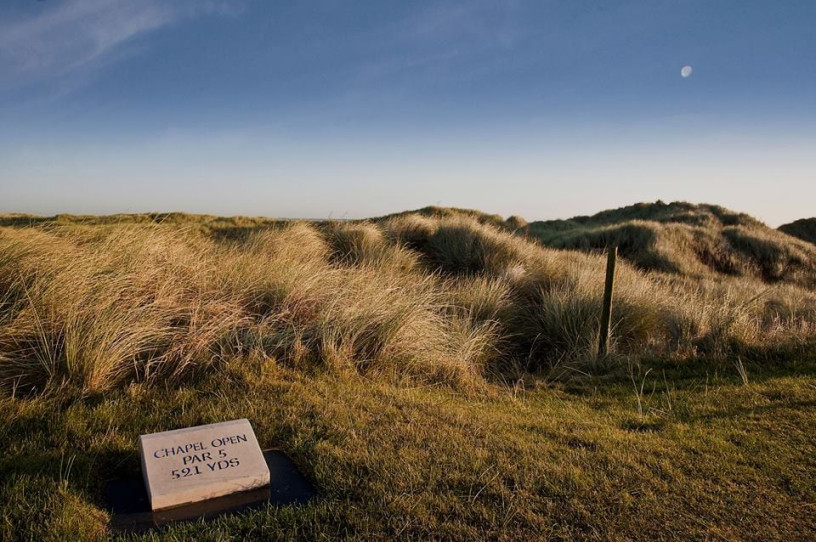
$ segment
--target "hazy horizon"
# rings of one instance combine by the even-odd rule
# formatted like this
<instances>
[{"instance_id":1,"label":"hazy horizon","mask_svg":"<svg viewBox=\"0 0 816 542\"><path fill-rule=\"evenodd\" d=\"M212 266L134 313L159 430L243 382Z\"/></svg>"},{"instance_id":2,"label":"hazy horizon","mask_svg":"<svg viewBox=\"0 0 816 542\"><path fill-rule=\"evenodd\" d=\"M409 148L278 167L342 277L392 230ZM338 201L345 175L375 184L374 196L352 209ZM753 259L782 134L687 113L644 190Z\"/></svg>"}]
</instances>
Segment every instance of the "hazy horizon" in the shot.
<instances>
[{"instance_id":1,"label":"hazy horizon","mask_svg":"<svg viewBox=\"0 0 816 542\"><path fill-rule=\"evenodd\" d=\"M816 198L816 34L816 4L809 2L618 2L615 6L531 1L376 3L222 1L18 0L0 5L0 213L87 214L176 211L206 214L314 218L362 218L433 205L464 207L533 220L563 218L654 200L716 204L757 217L772 226L815 215L811 204ZM692 66L691 76L681 77L682 66Z\"/></svg>"}]
</instances>

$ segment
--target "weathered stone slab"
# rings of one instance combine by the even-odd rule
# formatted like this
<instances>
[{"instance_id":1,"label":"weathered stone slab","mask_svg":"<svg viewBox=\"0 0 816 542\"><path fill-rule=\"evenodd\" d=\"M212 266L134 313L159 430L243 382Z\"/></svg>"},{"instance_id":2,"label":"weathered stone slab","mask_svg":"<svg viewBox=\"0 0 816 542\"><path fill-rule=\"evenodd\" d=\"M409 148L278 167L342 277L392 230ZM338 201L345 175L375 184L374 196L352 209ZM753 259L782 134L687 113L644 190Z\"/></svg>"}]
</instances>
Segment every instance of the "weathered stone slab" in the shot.
<instances>
[{"instance_id":1,"label":"weathered stone slab","mask_svg":"<svg viewBox=\"0 0 816 542\"><path fill-rule=\"evenodd\" d=\"M152 510L159 510L267 486L270 482L270 472L248 419L241 419L232 421L139 436L143 475Z\"/></svg>"}]
</instances>

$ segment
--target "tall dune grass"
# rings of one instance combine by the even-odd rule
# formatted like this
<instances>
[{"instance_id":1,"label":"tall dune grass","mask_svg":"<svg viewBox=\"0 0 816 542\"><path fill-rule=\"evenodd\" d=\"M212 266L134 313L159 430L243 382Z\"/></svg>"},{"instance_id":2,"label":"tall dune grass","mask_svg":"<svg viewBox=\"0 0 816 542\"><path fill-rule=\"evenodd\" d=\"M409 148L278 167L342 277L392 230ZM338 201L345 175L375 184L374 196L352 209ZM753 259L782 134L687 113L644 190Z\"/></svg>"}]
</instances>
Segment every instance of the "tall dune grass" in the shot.
<instances>
[{"instance_id":1,"label":"tall dune grass","mask_svg":"<svg viewBox=\"0 0 816 542\"><path fill-rule=\"evenodd\" d=\"M704 277L723 274L757 279L772 284L783 282L797 284L811 289L816 287L816 246L795 237L802 229L798 226L772 229L752 217L715 206L675 202L668 204L657 202L604 211L593 216L530 223L525 231L547 246L587 251L615 245L626 259L643 269Z\"/></svg>"},{"instance_id":2,"label":"tall dune grass","mask_svg":"<svg viewBox=\"0 0 816 542\"><path fill-rule=\"evenodd\" d=\"M251 356L301 369L361 373L373 377L475 389L512 366L534 371L558 363L588 364L594 358L605 262L599 255L548 249L475 217L402 215L378 223L262 224L247 234L225 235L176 224L49 225L0 228L0 384L8 394L68 393L93 394L135 381L157 384L185 384L199 371L218 371L222 363ZM808 348L813 342L816 319L816 293L788 283L771 286L746 278L693 279L640 271L623 263L617 277L613 329L613 354L621 356L668 355L685 357Z\"/></svg>"}]
</instances>

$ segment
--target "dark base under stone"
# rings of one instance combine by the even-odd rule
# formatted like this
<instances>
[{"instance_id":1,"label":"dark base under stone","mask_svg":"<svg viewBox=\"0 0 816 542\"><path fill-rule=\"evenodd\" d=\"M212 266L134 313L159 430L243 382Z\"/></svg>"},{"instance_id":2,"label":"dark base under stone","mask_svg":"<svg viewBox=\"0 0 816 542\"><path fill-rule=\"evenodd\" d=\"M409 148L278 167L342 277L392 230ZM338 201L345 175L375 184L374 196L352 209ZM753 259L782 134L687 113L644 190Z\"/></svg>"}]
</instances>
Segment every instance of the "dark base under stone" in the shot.
<instances>
[{"instance_id":1,"label":"dark base under stone","mask_svg":"<svg viewBox=\"0 0 816 542\"><path fill-rule=\"evenodd\" d=\"M315 496L315 490L283 452L278 450L267 450L262 453L269 468L271 484L269 487L238 493L156 512L151 511L146 489L142 480L132 480L114 481L107 486L106 492L108 507L111 512L111 530L118 532L142 532L174 522L213 518L228 513L259 508L268 504L279 505L303 503Z\"/></svg>"}]
</instances>

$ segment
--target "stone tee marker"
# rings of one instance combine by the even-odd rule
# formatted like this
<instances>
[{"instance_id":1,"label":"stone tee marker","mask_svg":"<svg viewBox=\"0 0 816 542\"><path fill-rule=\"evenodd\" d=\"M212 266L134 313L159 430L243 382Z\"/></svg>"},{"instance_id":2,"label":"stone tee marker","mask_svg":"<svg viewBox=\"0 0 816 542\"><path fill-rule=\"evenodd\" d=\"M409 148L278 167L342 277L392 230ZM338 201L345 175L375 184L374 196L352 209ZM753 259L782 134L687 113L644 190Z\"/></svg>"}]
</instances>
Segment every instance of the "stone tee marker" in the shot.
<instances>
[{"instance_id":1,"label":"stone tee marker","mask_svg":"<svg viewBox=\"0 0 816 542\"><path fill-rule=\"evenodd\" d=\"M249 421L245 419L139 436L143 476L151 507L155 511L267 486L270 482L270 472Z\"/></svg>"}]
</instances>

